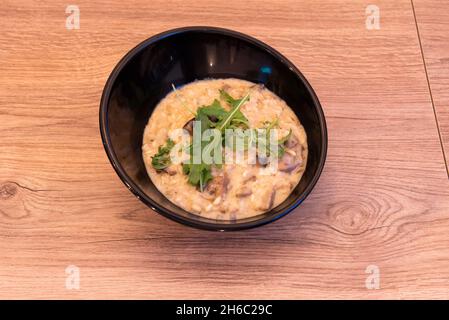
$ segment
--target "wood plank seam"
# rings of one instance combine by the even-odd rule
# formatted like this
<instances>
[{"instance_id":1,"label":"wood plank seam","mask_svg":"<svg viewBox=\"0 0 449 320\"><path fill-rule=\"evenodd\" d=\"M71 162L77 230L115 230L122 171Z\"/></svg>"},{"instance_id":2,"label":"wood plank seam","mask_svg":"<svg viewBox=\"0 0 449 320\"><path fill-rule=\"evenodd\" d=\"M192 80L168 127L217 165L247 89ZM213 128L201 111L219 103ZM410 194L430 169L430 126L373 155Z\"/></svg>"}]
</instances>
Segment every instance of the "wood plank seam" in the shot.
<instances>
[{"instance_id":1,"label":"wood plank seam","mask_svg":"<svg viewBox=\"0 0 449 320\"><path fill-rule=\"evenodd\" d=\"M421 56L423 64L430 97L434 115L437 129L441 147L443 158L445 165L446 169L446 173L449 180L449 167L448 165L443 143L441 131L436 112L432 91L430 84L430 81L428 73L422 45L422 43L419 31L419 26L418 24L415 10L413 0L410 0L415 23L416 30L419 44L420 48Z\"/></svg>"}]
</instances>

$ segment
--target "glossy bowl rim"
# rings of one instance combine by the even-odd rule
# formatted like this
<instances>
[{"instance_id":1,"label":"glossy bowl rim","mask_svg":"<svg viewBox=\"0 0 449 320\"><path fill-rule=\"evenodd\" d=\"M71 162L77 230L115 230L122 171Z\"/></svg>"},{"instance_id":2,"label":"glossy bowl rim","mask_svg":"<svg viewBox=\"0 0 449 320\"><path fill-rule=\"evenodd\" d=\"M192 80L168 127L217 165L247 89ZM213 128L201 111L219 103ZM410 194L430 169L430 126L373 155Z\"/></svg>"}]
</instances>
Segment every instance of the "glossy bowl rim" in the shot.
<instances>
[{"instance_id":1,"label":"glossy bowl rim","mask_svg":"<svg viewBox=\"0 0 449 320\"><path fill-rule=\"evenodd\" d=\"M159 33L143 41L125 54L116 65L109 76L104 87L100 101L99 122L102 143L110 162L120 179L135 196L154 211L159 214L165 217L182 224L199 229L217 231L234 231L253 228L267 224L277 220L291 212L303 202L311 192L315 186L322 172L326 160L328 140L327 129L324 113L317 96L310 84L304 76L295 65L279 52L268 45L257 39L242 33L228 29L208 26L191 26L172 29ZM139 53L149 45L169 36L181 33L191 32L196 31L208 33L215 33L237 38L255 45L261 49L267 52L289 68L302 81L311 97L318 116L322 138L321 145L322 153L319 159L318 167L311 180L302 193L298 195L294 202L288 207L277 214L269 214L262 215L260 219L248 222L224 223L218 223L199 221L189 217L181 216L165 208L152 199L139 187L134 182L125 172L117 158L111 144L108 126L108 104L112 88L118 75L131 59Z\"/></svg>"}]
</instances>

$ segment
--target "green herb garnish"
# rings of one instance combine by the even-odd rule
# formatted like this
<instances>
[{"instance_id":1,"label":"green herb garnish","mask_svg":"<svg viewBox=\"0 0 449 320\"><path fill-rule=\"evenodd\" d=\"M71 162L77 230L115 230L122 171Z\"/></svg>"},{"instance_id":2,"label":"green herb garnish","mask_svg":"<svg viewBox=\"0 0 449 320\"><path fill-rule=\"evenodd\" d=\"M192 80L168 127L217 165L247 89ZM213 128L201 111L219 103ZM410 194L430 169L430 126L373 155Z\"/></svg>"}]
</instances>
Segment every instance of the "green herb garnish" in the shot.
<instances>
[{"instance_id":1,"label":"green herb garnish","mask_svg":"<svg viewBox=\"0 0 449 320\"><path fill-rule=\"evenodd\" d=\"M249 128L248 120L240 110L241 106L247 101L249 100L249 91L242 99L235 99L231 96L224 90L220 90L220 94L221 98L227 102L231 106L231 110L227 113L225 118L221 121L218 127L222 132L226 129L233 129L239 127Z\"/></svg>"},{"instance_id":2,"label":"green herb garnish","mask_svg":"<svg viewBox=\"0 0 449 320\"><path fill-rule=\"evenodd\" d=\"M170 156L170 152L173 147L174 147L175 143L169 138L164 146L159 146L158 151L152 158L151 165L157 170L162 170L168 167L171 163Z\"/></svg>"},{"instance_id":3,"label":"green herb garnish","mask_svg":"<svg viewBox=\"0 0 449 320\"><path fill-rule=\"evenodd\" d=\"M271 130L279 126L279 119L277 118L272 121L265 121L262 129L266 130L265 135L259 136L256 131L255 135L256 141L259 152L264 156L270 156L274 150L273 146L270 141L271 135ZM292 130L290 129L287 135L281 138L276 142L278 151L277 153L277 157L280 158L285 154L285 147L284 145L288 140L291 136Z\"/></svg>"},{"instance_id":4,"label":"green herb garnish","mask_svg":"<svg viewBox=\"0 0 449 320\"><path fill-rule=\"evenodd\" d=\"M201 122L201 134L208 129L215 128L226 116L228 112L223 108L218 100L214 100L212 104L208 106L205 106L198 108L195 118L195 120Z\"/></svg>"},{"instance_id":5,"label":"green herb garnish","mask_svg":"<svg viewBox=\"0 0 449 320\"><path fill-rule=\"evenodd\" d=\"M247 119L240 110L241 106L249 99L249 92L243 99L233 99L228 93L223 90L220 90L220 95L223 100L230 104L231 108L228 112L216 98L211 105L199 107L195 116L195 121L200 121L201 125L201 136L208 129L219 129L222 133L222 140L224 137L224 130L232 128L242 127L246 128L250 126ZM197 164L189 163L183 163L183 173L188 175L188 182L194 186L198 186L201 192L202 192L209 181L213 179L211 172L213 165L204 163L201 156L201 163ZM194 141L190 148L191 158L192 160L193 145L201 149L201 155L209 142L207 141ZM217 167L221 166L221 163L213 163Z\"/></svg>"},{"instance_id":6,"label":"green herb garnish","mask_svg":"<svg viewBox=\"0 0 449 320\"><path fill-rule=\"evenodd\" d=\"M284 137L278 140L278 157L281 158L285 153L285 147L284 145L288 140L291 136L292 132L292 130L290 129L287 135Z\"/></svg>"},{"instance_id":7,"label":"green herb garnish","mask_svg":"<svg viewBox=\"0 0 449 320\"><path fill-rule=\"evenodd\" d=\"M204 188L209 181L213 179L211 172L211 165L203 163L199 164L183 163L183 173L188 175L188 182L193 185L199 187L201 192L203 192Z\"/></svg>"},{"instance_id":8,"label":"green herb garnish","mask_svg":"<svg viewBox=\"0 0 449 320\"><path fill-rule=\"evenodd\" d=\"M279 126L279 119L264 122L262 128L258 129L252 129L248 132L245 132L240 129L250 129L249 122L241 110L242 105L249 100L249 92L241 99L234 99L229 93L224 90L220 90L220 100L216 99L209 105L199 107L194 115L194 120L201 122L201 131L199 136L202 137L204 132L209 129L219 129L218 134L216 131L215 139L219 139L221 132L220 149L224 142L226 129L239 129L233 132L234 139L243 138L243 149L245 150L252 146L256 147L268 156L274 151L270 145L270 131ZM188 182L193 185L198 187L202 193L207 185L213 178L212 173L212 166L219 167L221 166L217 159L211 164L205 163L203 159L203 152L217 152L217 149L211 148L210 141L203 141L197 138L195 132L192 144L186 150L190 155L190 161L182 164L183 173L188 176ZM163 170L171 164L170 153L175 144L171 139L167 139L166 144L159 147L157 153L152 158L152 166L158 171ZM285 154L285 145L292 133L291 128L287 135L277 141L278 151L276 156L281 157ZM199 164L192 163L194 150L201 150L201 159ZM265 129L265 136L258 135L260 129ZM229 108L224 108L222 103L229 105ZM219 142L215 140L214 143Z\"/></svg>"}]
</instances>

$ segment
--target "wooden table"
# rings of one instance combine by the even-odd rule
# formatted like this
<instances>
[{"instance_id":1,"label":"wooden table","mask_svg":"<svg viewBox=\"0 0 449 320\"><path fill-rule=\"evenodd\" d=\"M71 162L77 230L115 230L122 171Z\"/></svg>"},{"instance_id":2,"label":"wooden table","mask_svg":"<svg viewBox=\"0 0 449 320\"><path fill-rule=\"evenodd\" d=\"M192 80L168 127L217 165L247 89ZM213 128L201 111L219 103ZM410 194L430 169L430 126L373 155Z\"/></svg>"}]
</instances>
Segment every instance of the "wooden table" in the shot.
<instances>
[{"instance_id":1,"label":"wooden table","mask_svg":"<svg viewBox=\"0 0 449 320\"><path fill-rule=\"evenodd\" d=\"M367 30L365 9L373 1L239 1L98 1L76 0L80 10L80 30L66 30L66 2L54 0L45 2L6 0L0 11L0 289L0 298L371 298L449 298L449 182L443 150L449 155L449 15L446 1L375 1L380 10L380 29ZM118 60L137 43L163 30L187 25L212 25L234 29L258 38L282 52L300 68L316 90L326 114L329 132L329 147L326 167L313 193L295 212L273 224L249 231L230 233L212 233L184 227L157 215L131 195L112 169L101 144L98 125L99 100L105 81ZM379 270L379 289L365 284L371 270ZM80 276L79 289L66 283L74 265Z\"/></svg>"}]
</instances>

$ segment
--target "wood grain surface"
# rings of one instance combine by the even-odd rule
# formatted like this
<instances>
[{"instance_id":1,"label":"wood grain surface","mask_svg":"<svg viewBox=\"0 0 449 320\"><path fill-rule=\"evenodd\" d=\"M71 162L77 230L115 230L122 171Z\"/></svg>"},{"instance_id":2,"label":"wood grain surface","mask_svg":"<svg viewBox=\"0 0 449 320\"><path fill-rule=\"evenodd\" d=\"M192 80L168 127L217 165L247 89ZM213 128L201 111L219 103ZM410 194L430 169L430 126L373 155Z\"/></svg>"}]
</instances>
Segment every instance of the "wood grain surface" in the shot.
<instances>
[{"instance_id":1,"label":"wood grain surface","mask_svg":"<svg viewBox=\"0 0 449 320\"><path fill-rule=\"evenodd\" d=\"M440 137L444 151L447 165L449 162L449 13L447 9L449 2L442 0L414 0L414 9L421 42L423 57L425 62L428 78L429 86L433 100L434 107L439 127ZM449 175L449 168L446 164L448 171Z\"/></svg>"},{"instance_id":2,"label":"wood grain surface","mask_svg":"<svg viewBox=\"0 0 449 320\"><path fill-rule=\"evenodd\" d=\"M5 0L0 9L0 241L0 298L306 298L449 298L449 184L419 42L411 1L375 1L380 10L380 30L367 30L365 9L372 1L183 1L76 1L81 13L80 30L66 30L65 25L67 1L34 2ZM99 101L105 81L118 60L140 41L163 30L188 25L212 25L234 29L256 37L279 50L297 65L314 87L322 103L327 119L329 134L328 158L323 174L312 194L297 210L275 223L253 230L231 233L215 233L196 230L176 224L154 213L133 196L115 174L102 147L98 125ZM440 112L447 107L447 95L443 91L449 75L438 66L445 63L441 32L434 42L433 28L444 30L432 17L442 13L436 3L432 12L425 1L415 1L418 18L426 25L421 28L425 52L436 106ZM80 289L66 289L66 267L76 265L80 271ZM366 267L376 265L380 272L380 289L366 289Z\"/></svg>"}]
</instances>

